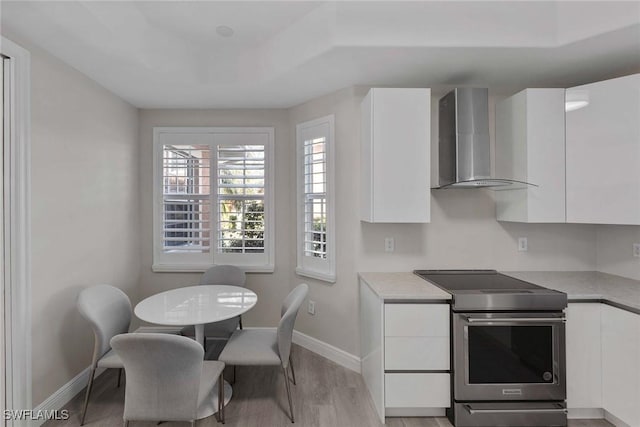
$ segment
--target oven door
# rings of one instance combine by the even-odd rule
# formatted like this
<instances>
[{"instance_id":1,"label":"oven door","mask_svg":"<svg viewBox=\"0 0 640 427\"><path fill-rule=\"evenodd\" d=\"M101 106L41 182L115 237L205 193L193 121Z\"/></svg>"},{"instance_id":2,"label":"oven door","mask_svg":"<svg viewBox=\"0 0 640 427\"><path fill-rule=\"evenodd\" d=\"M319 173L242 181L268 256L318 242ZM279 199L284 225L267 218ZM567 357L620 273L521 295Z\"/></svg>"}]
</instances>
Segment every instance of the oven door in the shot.
<instances>
[{"instance_id":1,"label":"oven door","mask_svg":"<svg viewBox=\"0 0 640 427\"><path fill-rule=\"evenodd\" d=\"M565 351L565 318L563 313L539 313L520 312L516 313L453 313L454 341L453 345L454 369L454 398L458 401L490 401L515 400L564 401L566 396Z\"/></svg>"}]
</instances>

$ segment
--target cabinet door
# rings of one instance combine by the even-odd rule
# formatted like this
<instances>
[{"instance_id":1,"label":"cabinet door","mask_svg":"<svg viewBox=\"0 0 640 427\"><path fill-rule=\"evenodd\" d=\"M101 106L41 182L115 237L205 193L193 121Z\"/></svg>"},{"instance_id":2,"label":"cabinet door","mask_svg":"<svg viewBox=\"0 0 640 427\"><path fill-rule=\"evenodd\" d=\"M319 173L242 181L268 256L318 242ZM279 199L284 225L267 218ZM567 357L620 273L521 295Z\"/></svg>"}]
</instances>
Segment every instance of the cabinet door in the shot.
<instances>
[{"instance_id":1,"label":"cabinet door","mask_svg":"<svg viewBox=\"0 0 640 427\"><path fill-rule=\"evenodd\" d=\"M609 306L602 305L602 363L603 405L604 409L630 426L640 426L640 316L632 313Z\"/></svg>"},{"instance_id":2,"label":"cabinet door","mask_svg":"<svg viewBox=\"0 0 640 427\"><path fill-rule=\"evenodd\" d=\"M538 186L515 190L495 191L497 220L502 221L541 223L564 223L566 219L565 200L565 90L537 88L525 90L496 104L495 167L495 178L508 178L531 183Z\"/></svg>"},{"instance_id":3,"label":"cabinet door","mask_svg":"<svg viewBox=\"0 0 640 427\"><path fill-rule=\"evenodd\" d=\"M383 303L380 299L369 287L364 281L360 280L360 319L361 370L362 376L369 391L377 413L383 423L385 418L384 405L384 352L383 344L384 340L383 336L384 332L384 314Z\"/></svg>"},{"instance_id":4,"label":"cabinet door","mask_svg":"<svg viewBox=\"0 0 640 427\"><path fill-rule=\"evenodd\" d=\"M372 88L362 104L362 135L361 168L362 174L361 219L369 222L392 223L419 223L430 222L430 89Z\"/></svg>"},{"instance_id":5,"label":"cabinet door","mask_svg":"<svg viewBox=\"0 0 640 427\"><path fill-rule=\"evenodd\" d=\"M568 89L566 95L566 154L567 223L640 224L640 119L640 74L636 74Z\"/></svg>"},{"instance_id":6,"label":"cabinet door","mask_svg":"<svg viewBox=\"0 0 640 427\"><path fill-rule=\"evenodd\" d=\"M567 393L567 406L571 409L589 409L602 408L602 384L601 304L597 303L570 303L566 311L567 322L566 327Z\"/></svg>"},{"instance_id":7,"label":"cabinet door","mask_svg":"<svg viewBox=\"0 0 640 427\"><path fill-rule=\"evenodd\" d=\"M449 336L450 314L450 306L446 304L400 304L386 303L385 308L385 369L397 371L415 371L450 370L450 340Z\"/></svg>"},{"instance_id":8,"label":"cabinet door","mask_svg":"<svg viewBox=\"0 0 640 427\"><path fill-rule=\"evenodd\" d=\"M385 312L385 336L410 337L449 337L450 321L450 304L426 304L422 303L410 304L399 304L387 303L384 308Z\"/></svg>"},{"instance_id":9,"label":"cabinet door","mask_svg":"<svg viewBox=\"0 0 640 427\"><path fill-rule=\"evenodd\" d=\"M450 374L446 373L394 373L390 374L385 374L385 404L387 408L445 408L450 407Z\"/></svg>"}]
</instances>

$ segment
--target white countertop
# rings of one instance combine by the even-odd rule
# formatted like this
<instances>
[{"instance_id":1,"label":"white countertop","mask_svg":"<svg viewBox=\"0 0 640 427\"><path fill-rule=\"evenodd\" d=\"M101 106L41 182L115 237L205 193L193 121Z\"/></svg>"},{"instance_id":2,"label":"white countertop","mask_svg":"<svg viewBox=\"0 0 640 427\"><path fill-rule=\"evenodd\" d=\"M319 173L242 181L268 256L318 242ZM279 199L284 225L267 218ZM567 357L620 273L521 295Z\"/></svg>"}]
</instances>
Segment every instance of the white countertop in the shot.
<instances>
[{"instance_id":1,"label":"white countertop","mask_svg":"<svg viewBox=\"0 0 640 427\"><path fill-rule=\"evenodd\" d=\"M630 279L610 274L594 271L524 271L506 272L502 271L501 273L541 286L567 293L569 302L601 301L632 312L640 314L640 281Z\"/></svg>"},{"instance_id":2,"label":"white countertop","mask_svg":"<svg viewBox=\"0 0 640 427\"><path fill-rule=\"evenodd\" d=\"M567 293L569 302L603 302L635 313L640 314L640 281L595 271L501 271L501 273L541 286ZM361 272L359 276L383 301L412 300L428 301L449 300L453 297L450 294L434 285L410 272Z\"/></svg>"},{"instance_id":3,"label":"white countertop","mask_svg":"<svg viewBox=\"0 0 640 427\"><path fill-rule=\"evenodd\" d=\"M368 285L373 291L377 295L383 300L388 301L400 300L441 301L451 300L452 295L410 272L394 272L390 273L372 272L363 272L359 274L360 279Z\"/></svg>"}]
</instances>

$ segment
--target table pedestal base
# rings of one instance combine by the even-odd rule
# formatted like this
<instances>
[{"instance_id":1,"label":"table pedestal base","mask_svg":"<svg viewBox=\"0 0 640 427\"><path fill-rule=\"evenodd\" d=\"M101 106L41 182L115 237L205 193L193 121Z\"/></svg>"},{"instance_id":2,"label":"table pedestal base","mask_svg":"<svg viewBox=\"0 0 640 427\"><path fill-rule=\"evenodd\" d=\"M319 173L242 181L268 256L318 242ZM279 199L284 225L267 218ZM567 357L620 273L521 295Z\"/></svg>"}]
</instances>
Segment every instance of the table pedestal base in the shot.
<instances>
[{"instance_id":1,"label":"table pedestal base","mask_svg":"<svg viewBox=\"0 0 640 427\"><path fill-rule=\"evenodd\" d=\"M228 404L231 399L233 392L232 386L225 379L224 384L224 407ZM215 403L217 408L218 397L216 396Z\"/></svg>"},{"instance_id":2,"label":"table pedestal base","mask_svg":"<svg viewBox=\"0 0 640 427\"><path fill-rule=\"evenodd\" d=\"M205 418L217 413L218 403L218 392L217 394L218 386L216 382L215 389L215 393L212 404L205 412L199 415L200 419ZM229 402L232 396L233 391L231 386L225 379L224 384L224 405L226 406Z\"/></svg>"}]
</instances>

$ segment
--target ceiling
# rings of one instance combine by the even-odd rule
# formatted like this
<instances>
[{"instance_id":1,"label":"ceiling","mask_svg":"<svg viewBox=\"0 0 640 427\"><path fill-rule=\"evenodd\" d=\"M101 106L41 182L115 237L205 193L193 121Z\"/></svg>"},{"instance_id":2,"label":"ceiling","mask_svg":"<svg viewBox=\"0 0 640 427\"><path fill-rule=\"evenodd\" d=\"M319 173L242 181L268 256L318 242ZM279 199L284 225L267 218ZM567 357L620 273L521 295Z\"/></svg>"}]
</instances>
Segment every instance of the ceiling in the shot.
<instances>
[{"instance_id":1,"label":"ceiling","mask_svg":"<svg viewBox=\"0 0 640 427\"><path fill-rule=\"evenodd\" d=\"M243 1L1 1L0 6L2 33L41 47L139 108L286 108L348 86L447 87L477 85L505 94L527 87L567 87L640 70L640 1L379 1L375 2ZM223 37L215 31L219 25L233 28L233 37Z\"/></svg>"}]
</instances>

